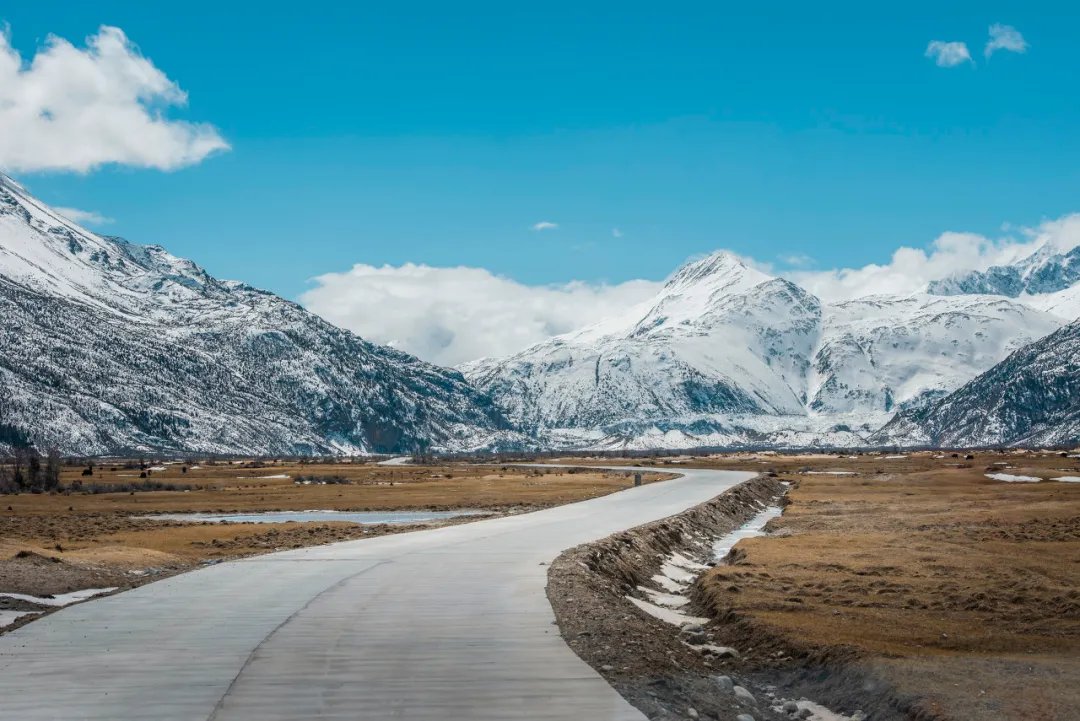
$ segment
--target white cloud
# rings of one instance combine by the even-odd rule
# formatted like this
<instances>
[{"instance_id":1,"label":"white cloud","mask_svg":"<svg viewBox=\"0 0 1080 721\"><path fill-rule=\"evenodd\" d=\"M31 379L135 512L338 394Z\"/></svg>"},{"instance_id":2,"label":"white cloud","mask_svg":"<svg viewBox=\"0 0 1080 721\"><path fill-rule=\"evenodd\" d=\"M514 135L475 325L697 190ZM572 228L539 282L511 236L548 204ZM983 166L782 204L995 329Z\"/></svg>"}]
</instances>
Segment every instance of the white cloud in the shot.
<instances>
[{"instance_id":1,"label":"white cloud","mask_svg":"<svg viewBox=\"0 0 1080 721\"><path fill-rule=\"evenodd\" d=\"M113 219L105 216L96 211L87 211L74 208L58 207L54 207L53 210L74 223L82 225L106 225L114 222Z\"/></svg>"},{"instance_id":2,"label":"white cloud","mask_svg":"<svg viewBox=\"0 0 1080 721\"><path fill-rule=\"evenodd\" d=\"M305 305L328 320L373 341L390 344L433 362L451 366L481 357L509 355L539 341L597 322L651 297L663 286L661 281L635 280L615 285L574 282L562 285L529 286L480 268L461 267L439 268L414 264L378 267L360 264L345 272L325 274L314 279L316 285L300 298ZM828 302L880 294L908 294L924 290L928 283L954 274L1016 261L1045 246L1062 253L1080 245L1080 213L1015 231L1013 236L995 239L972 233L948 232L941 235L926 249L907 247L897 249L888 263L819 271L792 269L781 274ZM771 265L738 255L742 262L772 275Z\"/></svg>"},{"instance_id":3,"label":"white cloud","mask_svg":"<svg viewBox=\"0 0 1080 721\"><path fill-rule=\"evenodd\" d=\"M1020 260L1044 245L1063 253L1080 245L1080 213L1040 224L1037 228L1022 229L1019 236L994 239L971 233L945 232L933 242L929 250L907 247L897 249L888 264L872 264L857 268L845 268L822 271L794 271L784 275L828 302L878 294L908 294L924 289L929 282L942 279L964 271L980 270Z\"/></svg>"},{"instance_id":4,"label":"white cloud","mask_svg":"<svg viewBox=\"0 0 1080 721\"><path fill-rule=\"evenodd\" d=\"M347 272L325 274L314 279L317 286L303 294L300 301L317 314L374 342L387 343L437 364L454 365L481 357L507 355L558 334L590 324L653 295L662 284L642 279L614 285L574 282L562 285L529 286L480 268L461 267L439 268L409 263L398 267L357 265Z\"/></svg>"},{"instance_id":5,"label":"white cloud","mask_svg":"<svg viewBox=\"0 0 1080 721\"><path fill-rule=\"evenodd\" d=\"M966 43L957 41L949 42L934 40L929 43L925 52L926 57L934 59L938 67L953 67L966 62L973 62Z\"/></svg>"},{"instance_id":6,"label":"white cloud","mask_svg":"<svg viewBox=\"0 0 1080 721\"><path fill-rule=\"evenodd\" d=\"M612 237L617 238L622 238L623 236L623 232L618 228L612 228L611 235L612 233Z\"/></svg>"},{"instance_id":7,"label":"white cloud","mask_svg":"<svg viewBox=\"0 0 1080 721\"><path fill-rule=\"evenodd\" d=\"M531 230L539 232L539 231L552 230L556 229L560 226L557 223L548 221L540 221L531 226Z\"/></svg>"},{"instance_id":8,"label":"white cloud","mask_svg":"<svg viewBox=\"0 0 1080 721\"><path fill-rule=\"evenodd\" d=\"M791 253L793 254L780 255L779 260L786 265L792 267L805 267L813 265L815 261L811 256L803 253Z\"/></svg>"},{"instance_id":9,"label":"white cloud","mask_svg":"<svg viewBox=\"0 0 1080 721\"><path fill-rule=\"evenodd\" d=\"M995 51L1002 50L1019 53L1027 52L1028 44L1021 33L1011 26L1000 24L990 25L989 32L990 38L985 47L985 55L988 59Z\"/></svg>"},{"instance_id":10,"label":"white cloud","mask_svg":"<svg viewBox=\"0 0 1080 721\"><path fill-rule=\"evenodd\" d=\"M86 172L106 163L170 170L200 162L211 153L229 148L214 126L165 118L164 108L186 105L187 95L133 45L119 28L104 26L80 48L52 35L27 64L11 45L7 32L0 33L0 168L10 171L56 170Z\"/></svg>"}]
</instances>

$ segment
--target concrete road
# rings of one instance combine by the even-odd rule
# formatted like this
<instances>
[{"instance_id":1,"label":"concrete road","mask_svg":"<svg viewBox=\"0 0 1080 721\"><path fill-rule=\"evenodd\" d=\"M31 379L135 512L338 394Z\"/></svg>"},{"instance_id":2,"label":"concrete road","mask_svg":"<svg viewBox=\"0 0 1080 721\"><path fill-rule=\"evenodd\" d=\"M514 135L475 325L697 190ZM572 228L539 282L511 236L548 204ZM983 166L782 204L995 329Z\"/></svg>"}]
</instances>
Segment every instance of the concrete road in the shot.
<instances>
[{"instance_id":1,"label":"concrete road","mask_svg":"<svg viewBox=\"0 0 1080 721\"><path fill-rule=\"evenodd\" d=\"M487 719L637 720L645 719L563 643L545 594L547 564L564 549L691 508L745 480L753 474L685 469L684 477L544 511L456 526L273 554L216 565L63 610L0 637L0 719L200 720L417 719L476 721Z\"/></svg>"}]
</instances>

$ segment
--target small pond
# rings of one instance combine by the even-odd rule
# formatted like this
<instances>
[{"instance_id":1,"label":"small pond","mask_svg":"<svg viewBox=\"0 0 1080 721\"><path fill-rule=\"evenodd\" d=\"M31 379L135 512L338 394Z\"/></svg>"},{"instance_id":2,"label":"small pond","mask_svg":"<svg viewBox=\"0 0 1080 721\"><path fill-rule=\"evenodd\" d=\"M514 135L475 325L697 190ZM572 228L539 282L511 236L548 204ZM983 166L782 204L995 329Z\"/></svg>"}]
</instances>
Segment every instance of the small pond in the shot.
<instances>
[{"instance_id":1,"label":"small pond","mask_svg":"<svg viewBox=\"0 0 1080 721\"><path fill-rule=\"evenodd\" d=\"M201 523L211 522L230 523L275 523L298 522L348 522L358 524L394 524L417 523L441 520L463 516L489 515L487 511L468 510L446 511L386 511L358 512L323 510L311 511L282 511L226 514L216 513L181 513L157 514L143 517L156 520Z\"/></svg>"}]
</instances>

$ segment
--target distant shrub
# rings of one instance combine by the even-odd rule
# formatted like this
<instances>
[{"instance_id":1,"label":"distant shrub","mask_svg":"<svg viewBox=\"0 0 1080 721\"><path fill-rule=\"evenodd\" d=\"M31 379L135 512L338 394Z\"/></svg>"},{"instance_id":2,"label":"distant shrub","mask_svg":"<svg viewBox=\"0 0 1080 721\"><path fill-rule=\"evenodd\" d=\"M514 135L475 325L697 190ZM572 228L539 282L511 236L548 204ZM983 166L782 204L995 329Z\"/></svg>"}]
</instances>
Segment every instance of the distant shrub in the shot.
<instances>
[{"instance_id":1,"label":"distant shrub","mask_svg":"<svg viewBox=\"0 0 1080 721\"><path fill-rule=\"evenodd\" d=\"M297 476L294 481L295 484L310 485L345 485L352 484L352 481L340 475L306 475L304 476Z\"/></svg>"},{"instance_id":2,"label":"distant shrub","mask_svg":"<svg viewBox=\"0 0 1080 721\"><path fill-rule=\"evenodd\" d=\"M193 485L158 481L147 480L138 482L108 484L100 483L90 483L78 481L73 482L67 490L75 492L93 495L112 493L129 493L155 491L189 491L195 489Z\"/></svg>"}]
</instances>

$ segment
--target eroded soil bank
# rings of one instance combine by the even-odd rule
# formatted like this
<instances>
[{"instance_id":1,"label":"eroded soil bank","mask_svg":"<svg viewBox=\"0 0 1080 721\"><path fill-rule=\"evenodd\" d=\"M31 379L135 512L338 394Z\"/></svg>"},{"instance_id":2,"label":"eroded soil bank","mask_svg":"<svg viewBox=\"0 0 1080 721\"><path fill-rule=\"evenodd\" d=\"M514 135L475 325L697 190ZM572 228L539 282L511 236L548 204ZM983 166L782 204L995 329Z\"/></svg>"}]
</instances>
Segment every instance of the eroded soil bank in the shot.
<instances>
[{"instance_id":1,"label":"eroded soil bank","mask_svg":"<svg viewBox=\"0 0 1080 721\"><path fill-rule=\"evenodd\" d=\"M625 697L651 719L709 719L730 720L871 718L884 721L933 718L918 710L916 700L896 693L872 673L852 648L798 644L731 610L717 614L716 598L706 598L699 579L713 562L713 543L759 515L769 505L783 504L789 485L774 476L763 474L687 512L569 550L551 564L548 592L563 637L578 655L596 669ZM665 621L642 609L642 601L676 604L674 617ZM688 572L681 585L668 577L681 572L669 564L674 559ZM659 581L675 594L670 598L658 596L654 590ZM679 593L691 597L682 607Z\"/></svg>"}]
</instances>

